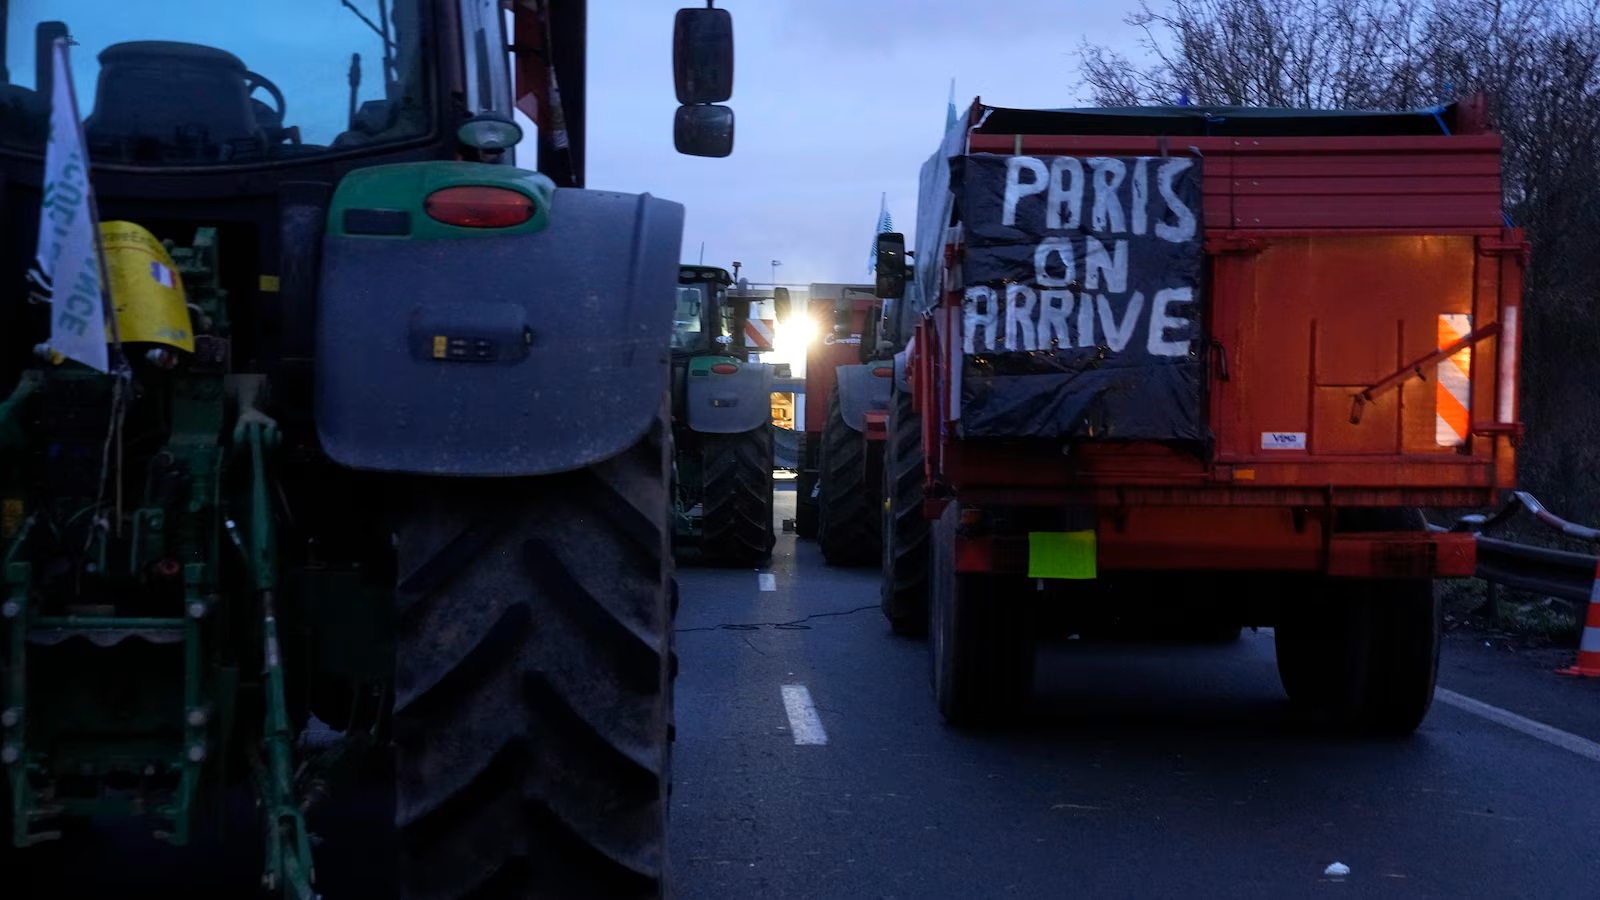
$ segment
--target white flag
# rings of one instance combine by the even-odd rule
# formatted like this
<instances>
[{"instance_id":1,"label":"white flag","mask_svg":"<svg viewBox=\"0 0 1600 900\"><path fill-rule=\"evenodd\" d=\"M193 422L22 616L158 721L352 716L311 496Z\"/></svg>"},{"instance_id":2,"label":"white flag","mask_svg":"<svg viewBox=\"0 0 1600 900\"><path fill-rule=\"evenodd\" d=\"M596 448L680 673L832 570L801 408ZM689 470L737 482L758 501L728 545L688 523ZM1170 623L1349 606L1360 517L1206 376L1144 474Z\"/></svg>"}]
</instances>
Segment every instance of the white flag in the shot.
<instances>
[{"instance_id":1,"label":"white flag","mask_svg":"<svg viewBox=\"0 0 1600 900\"><path fill-rule=\"evenodd\" d=\"M78 116L68 60L66 39L58 38L52 48L53 80L49 141L46 148L44 185L37 260L40 269L51 285L51 333L49 345L54 351L103 372L108 372L107 334L87 156Z\"/></svg>"}]
</instances>

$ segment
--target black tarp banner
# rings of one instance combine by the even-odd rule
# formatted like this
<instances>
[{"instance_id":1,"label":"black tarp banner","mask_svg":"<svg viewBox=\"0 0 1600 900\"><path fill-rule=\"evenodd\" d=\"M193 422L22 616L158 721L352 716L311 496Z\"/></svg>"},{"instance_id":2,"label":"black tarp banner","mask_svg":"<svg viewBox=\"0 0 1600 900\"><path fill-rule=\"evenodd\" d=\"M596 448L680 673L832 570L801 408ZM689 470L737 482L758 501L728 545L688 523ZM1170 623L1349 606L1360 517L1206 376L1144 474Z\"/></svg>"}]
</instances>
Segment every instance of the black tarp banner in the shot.
<instances>
[{"instance_id":1,"label":"black tarp banner","mask_svg":"<svg viewBox=\"0 0 1600 900\"><path fill-rule=\"evenodd\" d=\"M1030 437L1060 439L1206 441L1202 415L1202 342L1201 301L1202 243L1200 159L1189 157L1075 158L972 154L951 159L951 180L965 234L960 432L964 437Z\"/></svg>"}]
</instances>

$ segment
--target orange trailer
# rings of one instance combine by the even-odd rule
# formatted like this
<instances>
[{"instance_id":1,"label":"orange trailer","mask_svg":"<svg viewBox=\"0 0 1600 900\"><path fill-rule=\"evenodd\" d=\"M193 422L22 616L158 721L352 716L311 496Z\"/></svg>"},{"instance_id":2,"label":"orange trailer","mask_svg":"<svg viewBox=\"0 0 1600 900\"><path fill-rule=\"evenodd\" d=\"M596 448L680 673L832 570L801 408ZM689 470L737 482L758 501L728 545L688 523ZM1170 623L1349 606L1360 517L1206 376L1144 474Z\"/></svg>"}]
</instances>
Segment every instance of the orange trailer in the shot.
<instances>
[{"instance_id":1,"label":"orange trailer","mask_svg":"<svg viewBox=\"0 0 1600 900\"><path fill-rule=\"evenodd\" d=\"M885 532L885 611L900 630L932 627L937 701L950 721L983 720L1015 710L1030 688L1036 626L1045 612L1105 610L1134 619L1165 603L1237 634L1238 626L1274 626L1281 677L1291 698L1376 730L1410 731L1424 718L1435 687L1440 620L1432 580L1473 574L1473 538L1429 529L1421 508L1488 506L1514 484L1518 312L1529 245L1501 212L1500 139L1489 126L1482 97L1412 114L1192 108L1036 111L974 106L924 170L912 305L920 308L893 417L920 428L921 504L931 542ZM928 588L896 595L886 588L922 567ZM904 493L891 497L890 523L909 514Z\"/></svg>"}]
</instances>

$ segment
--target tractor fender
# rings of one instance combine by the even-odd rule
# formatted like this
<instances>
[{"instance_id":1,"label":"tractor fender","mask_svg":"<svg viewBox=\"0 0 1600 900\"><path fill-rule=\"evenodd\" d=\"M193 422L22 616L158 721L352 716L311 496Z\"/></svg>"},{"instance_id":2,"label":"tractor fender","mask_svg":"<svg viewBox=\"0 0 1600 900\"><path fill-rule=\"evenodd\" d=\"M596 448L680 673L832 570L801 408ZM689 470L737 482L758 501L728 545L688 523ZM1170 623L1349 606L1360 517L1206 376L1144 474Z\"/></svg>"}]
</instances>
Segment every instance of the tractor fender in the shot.
<instances>
[{"instance_id":1,"label":"tractor fender","mask_svg":"<svg viewBox=\"0 0 1600 900\"><path fill-rule=\"evenodd\" d=\"M414 210L407 235L350 234L332 226L324 239L315 338L315 420L323 449L336 463L363 470L456 476L530 476L578 469L617 455L638 441L654 422L670 380L669 345L685 207L647 195L558 188L550 194L547 225L531 230L441 235Z\"/></svg>"},{"instance_id":2,"label":"tractor fender","mask_svg":"<svg viewBox=\"0 0 1600 900\"><path fill-rule=\"evenodd\" d=\"M891 379L872 375L873 364L840 366L836 368L836 383L839 394L841 415L846 425L858 432L865 430L867 412L888 412L891 398Z\"/></svg>"},{"instance_id":3,"label":"tractor fender","mask_svg":"<svg viewBox=\"0 0 1600 900\"><path fill-rule=\"evenodd\" d=\"M694 360L688 371L686 392L687 424L694 432L724 434L745 432L764 426L770 421L773 366L759 363L741 363L731 358L702 358ZM732 374L712 373L710 366L720 363L733 363L738 367Z\"/></svg>"}]
</instances>

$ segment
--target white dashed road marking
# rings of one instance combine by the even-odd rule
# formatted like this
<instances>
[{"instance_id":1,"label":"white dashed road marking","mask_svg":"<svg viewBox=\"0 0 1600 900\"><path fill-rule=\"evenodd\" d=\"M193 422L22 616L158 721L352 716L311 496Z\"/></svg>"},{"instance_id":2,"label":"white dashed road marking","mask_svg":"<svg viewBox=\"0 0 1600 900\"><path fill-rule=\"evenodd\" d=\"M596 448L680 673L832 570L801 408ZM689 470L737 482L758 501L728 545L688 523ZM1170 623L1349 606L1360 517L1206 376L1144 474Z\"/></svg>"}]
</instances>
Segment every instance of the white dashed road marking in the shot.
<instances>
[{"instance_id":1,"label":"white dashed road marking","mask_svg":"<svg viewBox=\"0 0 1600 900\"><path fill-rule=\"evenodd\" d=\"M813 703L808 690L803 684L782 685L781 690L795 744L800 745L826 745L827 736Z\"/></svg>"},{"instance_id":2,"label":"white dashed road marking","mask_svg":"<svg viewBox=\"0 0 1600 900\"><path fill-rule=\"evenodd\" d=\"M760 591L769 592L776 590L776 584L775 575L771 573L758 573L758 587Z\"/></svg>"}]
</instances>

